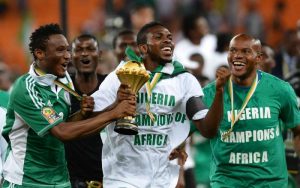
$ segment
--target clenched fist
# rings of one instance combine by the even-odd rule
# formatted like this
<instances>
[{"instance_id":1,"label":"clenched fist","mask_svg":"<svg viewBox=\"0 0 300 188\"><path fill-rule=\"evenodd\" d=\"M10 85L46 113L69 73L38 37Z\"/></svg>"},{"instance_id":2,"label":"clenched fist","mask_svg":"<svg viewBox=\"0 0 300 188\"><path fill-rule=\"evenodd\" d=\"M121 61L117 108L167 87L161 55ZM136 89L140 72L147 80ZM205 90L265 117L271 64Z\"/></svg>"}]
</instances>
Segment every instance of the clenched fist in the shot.
<instances>
[{"instance_id":1,"label":"clenched fist","mask_svg":"<svg viewBox=\"0 0 300 188\"><path fill-rule=\"evenodd\" d=\"M85 93L82 98L82 100L80 106L81 104L81 108L80 112L83 117L88 117L93 111L95 102L94 104L94 98L90 96L87 96Z\"/></svg>"}]
</instances>

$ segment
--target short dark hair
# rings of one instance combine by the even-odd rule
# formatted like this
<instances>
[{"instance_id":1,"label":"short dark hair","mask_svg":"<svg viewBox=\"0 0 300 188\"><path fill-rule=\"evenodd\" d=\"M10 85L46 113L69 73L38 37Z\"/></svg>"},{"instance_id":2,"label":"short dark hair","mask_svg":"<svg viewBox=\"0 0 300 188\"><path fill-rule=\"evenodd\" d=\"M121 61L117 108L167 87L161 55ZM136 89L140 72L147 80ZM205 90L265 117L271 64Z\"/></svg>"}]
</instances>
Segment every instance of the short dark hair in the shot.
<instances>
[{"instance_id":1,"label":"short dark hair","mask_svg":"<svg viewBox=\"0 0 300 188\"><path fill-rule=\"evenodd\" d=\"M137 35L137 43L138 45L142 44L146 44L147 42L146 34L148 33L149 29L150 29L157 26L161 26L165 28L167 28L164 25L158 22L152 21L154 22L150 22L144 25L140 30Z\"/></svg>"},{"instance_id":2,"label":"short dark hair","mask_svg":"<svg viewBox=\"0 0 300 188\"><path fill-rule=\"evenodd\" d=\"M40 49L44 51L46 50L46 46L48 39L49 41L49 36L57 34L63 34L63 31L58 24L52 23L51 24L43 25L41 26L37 29L31 34L30 39L29 47L30 51L33 55L33 56L36 61L36 58L34 54L34 52L36 49Z\"/></svg>"},{"instance_id":3,"label":"short dark hair","mask_svg":"<svg viewBox=\"0 0 300 188\"><path fill-rule=\"evenodd\" d=\"M125 29L121 30L121 31L117 33L113 39L113 44L112 42L113 45L114 50L116 47L116 43L118 38L125 35L135 35L135 34L132 30L128 29Z\"/></svg>"},{"instance_id":4,"label":"short dark hair","mask_svg":"<svg viewBox=\"0 0 300 188\"><path fill-rule=\"evenodd\" d=\"M96 41L98 47L99 49L99 42L95 36L87 33L83 33L85 34L82 34L78 36L75 38L74 39L72 42L72 46L73 44L76 40L87 39L91 39L95 41Z\"/></svg>"}]
</instances>

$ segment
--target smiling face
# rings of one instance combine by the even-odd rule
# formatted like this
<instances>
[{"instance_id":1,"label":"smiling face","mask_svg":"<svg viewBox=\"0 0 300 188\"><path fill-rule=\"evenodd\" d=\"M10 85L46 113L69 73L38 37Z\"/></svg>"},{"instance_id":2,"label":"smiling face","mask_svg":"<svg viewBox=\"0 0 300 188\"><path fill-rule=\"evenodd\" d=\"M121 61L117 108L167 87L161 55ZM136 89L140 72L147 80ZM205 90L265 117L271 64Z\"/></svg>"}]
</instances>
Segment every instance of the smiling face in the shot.
<instances>
[{"instance_id":1,"label":"smiling face","mask_svg":"<svg viewBox=\"0 0 300 188\"><path fill-rule=\"evenodd\" d=\"M99 58L99 51L97 43L98 42L91 38L81 38L75 40L72 45L72 57L73 63L78 73L94 73L97 67Z\"/></svg>"},{"instance_id":2,"label":"smiling face","mask_svg":"<svg viewBox=\"0 0 300 188\"><path fill-rule=\"evenodd\" d=\"M260 60L260 56L255 49L255 40L249 36L245 35L238 35L232 39L229 46L228 61L229 66L232 76L241 80L244 80L256 74L257 64Z\"/></svg>"},{"instance_id":3,"label":"smiling face","mask_svg":"<svg viewBox=\"0 0 300 188\"><path fill-rule=\"evenodd\" d=\"M35 53L39 61L38 60L38 65L41 69L47 73L52 74L60 78L64 77L66 75L67 67L71 59L71 55L69 51L69 45L66 38L61 34L53 34L55 35L50 35L48 40L47 41L46 47L45 51L44 51L40 49L36 49Z\"/></svg>"},{"instance_id":4,"label":"smiling face","mask_svg":"<svg viewBox=\"0 0 300 188\"><path fill-rule=\"evenodd\" d=\"M154 26L147 31L149 31L146 36L147 38L147 42L146 46L147 46L146 52L151 60L158 63L159 64L164 64L172 61L173 52L174 48L174 44L172 40L172 35L169 30L164 27L160 26Z\"/></svg>"},{"instance_id":5,"label":"smiling face","mask_svg":"<svg viewBox=\"0 0 300 188\"><path fill-rule=\"evenodd\" d=\"M114 51L118 59L118 62L125 59L126 57L125 51L127 46L129 46L134 50L137 55L138 53L138 52L136 40L136 36L133 34L126 34L119 36L116 40L116 45Z\"/></svg>"}]
</instances>

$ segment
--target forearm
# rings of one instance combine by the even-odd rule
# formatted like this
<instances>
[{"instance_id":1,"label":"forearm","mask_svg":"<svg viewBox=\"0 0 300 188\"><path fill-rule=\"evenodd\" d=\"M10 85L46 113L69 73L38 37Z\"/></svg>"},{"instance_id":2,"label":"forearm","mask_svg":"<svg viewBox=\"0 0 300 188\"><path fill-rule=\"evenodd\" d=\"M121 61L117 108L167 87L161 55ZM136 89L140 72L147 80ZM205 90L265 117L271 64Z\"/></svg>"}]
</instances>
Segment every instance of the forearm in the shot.
<instances>
[{"instance_id":1,"label":"forearm","mask_svg":"<svg viewBox=\"0 0 300 188\"><path fill-rule=\"evenodd\" d=\"M114 117L112 113L110 111L106 111L97 116L93 118L88 119L76 122L69 122L61 123L53 128L51 129L51 133L58 138L63 141L71 140L76 138L83 137L90 134L97 132L106 127L106 125L112 121L113 121Z\"/></svg>"},{"instance_id":2,"label":"forearm","mask_svg":"<svg viewBox=\"0 0 300 188\"><path fill-rule=\"evenodd\" d=\"M88 117L86 117L79 111L76 112L68 117L67 122L71 122L80 121L85 119Z\"/></svg>"},{"instance_id":3,"label":"forearm","mask_svg":"<svg viewBox=\"0 0 300 188\"><path fill-rule=\"evenodd\" d=\"M209 110L206 115L203 119L194 121L195 124L197 128L201 133L204 137L209 138L213 138L217 133L219 125L223 117L223 91L217 91L213 102Z\"/></svg>"},{"instance_id":4,"label":"forearm","mask_svg":"<svg viewBox=\"0 0 300 188\"><path fill-rule=\"evenodd\" d=\"M184 168L181 164L179 171L179 175L177 184L175 188L184 188L185 186L184 172Z\"/></svg>"},{"instance_id":5,"label":"forearm","mask_svg":"<svg viewBox=\"0 0 300 188\"><path fill-rule=\"evenodd\" d=\"M95 117L101 114L106 111L110 111L117 106L118 103L115 101L115 102L108 106L104 109L101 111L96 111L95 113L95 111L88 117L92 118L90 117Z\"/></svg>"}]
</instances>

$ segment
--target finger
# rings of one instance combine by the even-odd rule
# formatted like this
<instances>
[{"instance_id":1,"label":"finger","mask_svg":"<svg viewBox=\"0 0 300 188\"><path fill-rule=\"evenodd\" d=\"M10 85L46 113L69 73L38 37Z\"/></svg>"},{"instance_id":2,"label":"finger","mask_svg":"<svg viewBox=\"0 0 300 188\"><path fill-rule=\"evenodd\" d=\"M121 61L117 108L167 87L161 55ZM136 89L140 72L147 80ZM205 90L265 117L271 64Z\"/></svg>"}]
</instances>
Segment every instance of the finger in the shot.
<instances>
[{"instance_id":1,"label":"finger","mask_svg":"<svg viewBox=\"0 0 300 188\"><path fill-rule=\"evenodd\" d=\"M136 100L125 100L127 101L129 105L131 105L135 106L136 104Z\"/></svg>"},{"instance_id":2,"label":"finger","mask_svg":"<svg viewBox=\"0 0 300 188\"><path fill-rule=\"evenodd\" d=\"M126 91L124 92L129 91L130 93L131 89L130 85L125 84L121 84L119 88L119 91Z\"/></svg>"},{"instance_id":3,"label":"finger","mask_svg":"<svg viewBox=\"0 0 300 188\"><path fill-rule=\"evenodd\" d=\"M85 112L90 112L94 110L91 108L83 108L82 111Z\"/></svg>"},{"instance_id":4,"label":"finger","mask_svg":"<svg viewBox=\"0 0 300 188\"><path fill-rule=\"evenodd\" d=\"M170 155L170 160L175 160L173 159L178 158L178 154L179 154L177 150L173 150L172 155L171 157Z\"/></svg>"},{"instance_id":5,"label":"finger","mask_svg":"<svg viewBox=\"0 0 300 188\"><path fill-rule=\"evenodd\" d=\"M87 98L87 94L83 94L82 96L82 100L85 100Z\"/></svg>"},{"instance_id":6,"label":"finger","mask_svg":"<svg viewBox=\"0 0 300 188\"><path fill-rule=\"evenodd\" d=\"M86 100L82 102L82 106L92 106L96 103L92 100Z\"/></svg>"}]
</instances>

